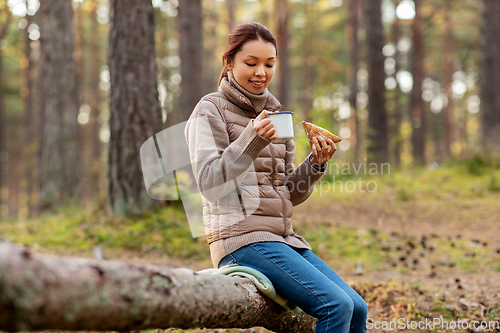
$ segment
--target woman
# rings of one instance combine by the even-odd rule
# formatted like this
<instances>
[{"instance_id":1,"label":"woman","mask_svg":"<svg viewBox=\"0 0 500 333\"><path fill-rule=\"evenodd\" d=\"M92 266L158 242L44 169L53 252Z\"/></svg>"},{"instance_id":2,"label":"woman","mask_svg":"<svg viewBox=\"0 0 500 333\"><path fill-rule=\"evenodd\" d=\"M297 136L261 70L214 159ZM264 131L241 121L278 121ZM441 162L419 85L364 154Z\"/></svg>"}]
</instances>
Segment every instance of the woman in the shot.
<instances>
[{"instance_id":1,"label":"woman","mask_svg":"<svg viewBox=\"0 0 500 333\"><path fill-rule=\"evenodd\" d=\"M277 137L272 124L266 115L281 108L281 104L267 89L275 71L277 50L275 37L267 28L257 22L238 26L229 35L227 49L223 56L223 68L219 81L218 92L205 95L194 109L186 128L186 138L189 148L191 162L198 187L202 195L205 230L214 268L233 263L254 268L268 277L275 287L278 294L295 304L305 312L317 318L316 332L366 332L367 306L363 299L326 264L311 251L311 247L304 238L294 233L291 220L293 206L300 204L310 196L316 183L325 172L327 163L337 149L333 141L321 138L311 143L312 153L295 169L293 165L295 150L293 139L282 143L272 143Z\"/></svg>"}]
</instances>

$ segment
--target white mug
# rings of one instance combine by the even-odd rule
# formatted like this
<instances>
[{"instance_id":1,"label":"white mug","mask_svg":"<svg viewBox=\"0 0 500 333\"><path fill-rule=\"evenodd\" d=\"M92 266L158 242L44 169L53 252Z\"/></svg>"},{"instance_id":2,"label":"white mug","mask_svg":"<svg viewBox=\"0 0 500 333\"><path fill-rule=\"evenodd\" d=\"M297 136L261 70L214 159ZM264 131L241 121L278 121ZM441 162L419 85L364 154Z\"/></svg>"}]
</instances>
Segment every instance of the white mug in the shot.
<instances>
[{"instance_id":1,"label":"white mug","mask_svg":"<svg viewBox=\"0 0 500 333\"><path fill-rule=\"evenodd\" d=\"M278 138L272 141L274 143L280 143L284 142L289 139L294 139L294 134L293 123L292 118L293 112L289 111L278 111L280 112L275 112L267 115L266 118L269 118L275 129L277 137Z\"/></svg>"}]
</instances>

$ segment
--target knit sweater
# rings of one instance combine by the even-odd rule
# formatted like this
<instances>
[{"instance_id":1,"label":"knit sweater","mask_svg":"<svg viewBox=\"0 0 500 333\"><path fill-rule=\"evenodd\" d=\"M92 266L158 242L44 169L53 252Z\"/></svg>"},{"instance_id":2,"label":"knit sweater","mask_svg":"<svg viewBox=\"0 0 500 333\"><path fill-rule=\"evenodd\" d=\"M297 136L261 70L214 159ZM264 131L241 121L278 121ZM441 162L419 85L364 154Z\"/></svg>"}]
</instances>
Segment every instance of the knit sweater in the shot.
<instances>
[{"instance_id":1,"label":"knit sweater","mask_svg":"<svg viewBox=\"0 0 500 333\"><path fill-rule=\"evenodd\" d=\"M312 249L306 240L294 233L291 219L293 206L300 204L310 196L316 183L324 173L314 168L309 159L311 154L296 168L292 165L296 149L292 139L284 143L272 143L258 134L253 127L253 119L264 109L276 112L282 105L266 90L260 95L252 94L240 86L229 71L228 79L224 78L219 88L219 92L206 95L196 106L186 127L186 139L197 185L202 195L203 206L203 218L213 264L215 268L223 257L244 246L255 242L270 241L283 242L295 248ZM203 126L193 120L203 115L209 120ZM234 192L227 186L236 183L237 187Z\"/></svg>"}]
</instances>

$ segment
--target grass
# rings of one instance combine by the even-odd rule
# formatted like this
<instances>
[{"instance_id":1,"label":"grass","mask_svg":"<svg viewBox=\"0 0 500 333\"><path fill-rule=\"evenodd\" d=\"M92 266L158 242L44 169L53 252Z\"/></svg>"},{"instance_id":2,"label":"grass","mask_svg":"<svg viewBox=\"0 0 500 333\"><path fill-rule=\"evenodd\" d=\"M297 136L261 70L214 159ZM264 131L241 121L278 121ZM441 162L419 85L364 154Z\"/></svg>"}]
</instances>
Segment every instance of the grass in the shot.
<instances>
[{"instance_id":1,"label":"grass","mask_svg":"<svg viewBox=\"0 0 500 333\"><path fill-rule=\"evenodd\" d=\"M500 192L492 190L491 179L500 179L500 167L492 168L478 156L472 159L430 168L415 167L391 171L382 175L362 175L344 174L342 167L330 169L338 173L321 180L316 186L302 215L308 215L307 224L313 223L316 228L301 231L319 247L329 239L336 244L324 245L336 257L340 252L349 258L349 253L358 252L357 257L352 259L377 261L385 256L376 255L388 240L379 227L387 220L398 226L400 236L418 244L420 240L418 234L426 233L437 253L441 253L442 257L435 260L452 262L464 270L472 272L484 268L482 262L490 271L500 259L495 253L494 229L498 224ZM324 234L319 233L316 224L324 223L331 226L348 225L350 220L357 230L347 235L345 231L335 229L341 239L337 239L332 229ZM364 186L352 190L352 184L369 184L376 184L376 191L368 192ZM357 237L366 238L369 243L364 240L358 248L354 248L352 240ZM360 237L359 232L372 233L379 232L377 237ZM367 262L374 268L381 267L373 262ZM440 237L433 239L438 228L440 232ZM470 241L478 238L480 243L474 244ZM318 223L314 224L314 217L318 217ZM399 239L400 245L406 241Z\"/></svg>"},{"instance_id":2,"label":"grass","mask_svg":"<svg viewBox=\"0 0 500 333\"><path fill-rule=\"evenodd\" d=\"M431 170L424 168L409 168L402 170L391 170L390 174L376 175L337 174L324 177L304 206L306 211L318 211L324 215L333 214L330 222L312 219L306 222L294 220L294 231L308 241L316 254L342 275L355 276L359 263L364 274L355 286L372 308L381 309L376 318L391 318L397 315L415 319L435 316L454 317L448 300L417 285L371 281L369 277L378 272L389 272L399 276L411 276L418 273L427 281L433 272L459 275L469 273L476 274L500 271L500 255L493 244L480 239L474 241L469 237L458 237L451 231L448 237L437 235L429 236L424 245L420 236L385 231L375 228L355 228L335 223L335 214L324 207L346 207L353 212L354 219L374 213L406 220L417 207L424 219L446 218L480 223L489 216L498 216L498 202L500 194L496 188L500 177L500 169L491 167L476 157L469 161L441 166ZM186 267L211 267L209 250L205 237L193 238L183 210L171 205L133 217L108 216L103 210L85 211L77 207L62 207L59 213L21 221L0 222L0 236L43 252L91 257L93 246L101 245L110 259L116 257L139 256L147 262L152 257L164 257L175 258ZM372 182L377 186L375 192L347 191L345 185L349 181L349 185ZM241 332L244 330L182 330L170 329L165 332ZM459 314L473 318L480 316L471 310ZM491 310L484 316L493 320L500 315ZM245 332L268 332L260 327ZM329 191L321 191L321 185L325 190L328 179ZM460 304L458 298L454 302Z\"/></svg>"},{"instance_id":3,"label":"grass","mask_svg":"<svg viewBox=\"0 0 500 333\"><path fill-rule=\"evenodd\" d=\"M57 215L43 215L39 218L0 224L0 234L14 242L54 252L77 254L90 254L93 247L99 244L106 249L144 254L152 253L210 265L208 246L204 236L193 239L183 210L174 205L156 210L152 210L134 218L109 216L102 210L86 212L76 207L63 207ZM353 175L341 173L339 182L327 192L321 192L321 184L317 184L311 198L305 203L312 208L333 205L357 207L360 203L369 207L379 207L386 214L405 215L409 207L420 205L431 218L436 205L436 211L452 209L448 215L456 214L467 215L474 202L481 202L481 211L487 208L498 209L499 193L488 191L488 183L492 173L500 179L500 169L491 169L478 157L468 162L448 165L432 170L417 168L402 170L391 170L390 174L361 177L364 182L373 181L377 183L377 191L373 193L356 191L350 192L341 191L346 181L354 181ZM418 259L424 249L408 248L408 243L419 245L420 239L403 235L390 235L374 228L356 229L313 221L306 224L298 223L294 225L295 232L305 237L318 255L330 264L340 269L353 272L359 261L365 271L385 270L390 267L404 273L411 265L403 265L405 260L400 259L406 251L407 260ZM448 239L441 238L432 240L435 254L427 253L425 257L437 264L445 259L447 263L452 262L462 269L471 272L482 269L499 270L498 259L494 253L496 249L465 239Z\"/></svg>"},{"instance_id":4,"label":"grass","mask_svg":"<svg viewBox=\"0 0 500 333\"><path fill-rule=\"evenodd\" d=\"M493 168L487 168L478 156L470 161L463 161L459 163L447 164L433 168L409 167L398 169L384 167L383 174L380 167L368 166L365 174L362 167L360 172L356 174L355 169L360 167L354 164L348 165L344 163L337 165L330 165L329 174L322 179L313 193L318 197L329 193L334 198L343 202L354 202L360 198L371 201L377 200L377 194L382 193L394 194L398 202L421 201L446 201L452 197L463 201L474 200L480 198L494 204L500 190L500 166ZM324 191L320 191L322 182ZM349 169L351 173L345 174ZM354 183L357 185L353 191Z\"/></svg>"},{"instance_id":5,"label":"grass","mask_svg":"<svg viewBox=\"0 0 500 333\"><path fill-rule=\"evenodd\" d=\"M211 267L208 246L204 237L192 238L189 227L181 210L171 207L167 207L156 211L149 212L138 218L111 217L97 213L92 214L76 211L72 211L25 221L0 224L0 234L13 242L24 244L35 249L43 249L50 252L90 256L93 246L100 245L105 249L145 255L152 254L185 260L187 264L195 262ZM432 246L434 250L424 249L417 238L388 234L372 229L356 229L324 223L310 223L295 225L295 232L301 235L310 243L314 252L330 265L340 271L355 274L358 263L361 263L364 272L390 270L403 274L412 269L429 269L430 265L439 266L441 270L449 269L450 262L466 271L473 272L483 270L499 270L498 257L493 248L464 239L451 241L443 238L432 239L427 246ZM418 266L413 264L414 260L419 260Z\"/></svg>"},{"instance_id":6,"label":"grass","mask_svg":"<svg viewBox=\"0 0 500 333\"><path fill-rule=\"evenodd\" d=\"M209 254L208 249L204 240L192 237L190 230L187 224L184 212L180 209L173 207L167 207L154 211L150 211L134 218L108 216L103 212L88 213L77 209L67 210L55 215L45 215L35 219L0 224L0 234L13 242L25 244L31 247L40 248L53 252L75 254L90 253L94 246L99 245L107 249L146 254L154 252L167 256L174 256L182 259L197 260L205 259Z\"/></svg>"}]
</instances>

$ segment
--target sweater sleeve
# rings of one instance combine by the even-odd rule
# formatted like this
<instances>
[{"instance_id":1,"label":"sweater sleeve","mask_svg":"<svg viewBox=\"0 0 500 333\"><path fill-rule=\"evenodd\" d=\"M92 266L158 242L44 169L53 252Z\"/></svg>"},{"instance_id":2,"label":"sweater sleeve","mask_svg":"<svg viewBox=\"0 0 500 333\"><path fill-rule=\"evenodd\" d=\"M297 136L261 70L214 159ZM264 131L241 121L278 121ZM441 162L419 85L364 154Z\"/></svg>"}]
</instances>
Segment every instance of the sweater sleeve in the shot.
<instances>
[{"instance_id":1,"label":"sweater sleeve","mask_svg":"<svg viewBox=\"0 0 500 333\"><path fill-rule=\"evenodd\" d=\"M294 168L293 161L295 154L295 145L293 140L288 140L286 147L285 167L286 169L286 184L289 189L291 197L291 201L294 206L298 205L306 200L311 195L315 185L317 182L323 175L326 171L326 163L322 166L322 170L318 171L310 162L310 158L312 153L307 156L297 168Z\"/></svg>"},{"instance_id":2,"label":"sweater sleeve","mask_svg":"<svg viewBox=\"0 0 500 333\"><path fill-rule=\"evenodd\" d=\"M253 120L248 124L240 136L231 143L226 125L216 106L211 101L201 101L195 108L187 123L185 131L185 137L188 145L191 164L198 188L202 195L210 201L216 201L234 189L234 180L237 184L249 170L259 153L268 145L270 141L260 136L253 127Z\"/></svg>"}]
</instances>

